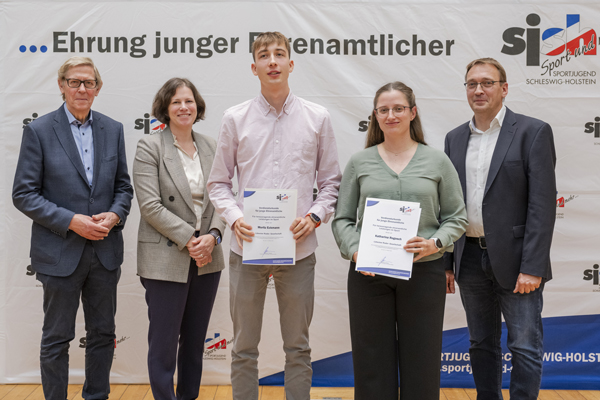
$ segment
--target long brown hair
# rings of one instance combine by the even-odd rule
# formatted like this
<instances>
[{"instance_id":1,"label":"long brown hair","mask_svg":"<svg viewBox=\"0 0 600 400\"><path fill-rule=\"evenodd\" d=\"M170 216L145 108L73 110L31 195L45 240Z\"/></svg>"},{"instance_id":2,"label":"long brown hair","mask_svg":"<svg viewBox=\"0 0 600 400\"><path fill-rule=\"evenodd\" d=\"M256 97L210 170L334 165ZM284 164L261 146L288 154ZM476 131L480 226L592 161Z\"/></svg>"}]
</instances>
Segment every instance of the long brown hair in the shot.
<instances>
[{"instance_id":1,"label":"long brown hair","mask_svg":"<svg viewBox=\"0 0 600 400\"><path fill-rule=\"evenodd\" d=\"M394 82L391 82L381 87L376 93L373 104L373 109L370 123L368 128L366 144L365 148L371 147L381 143L385 140L383 131L382 131L376 118L376 114L375 110L380 95L385 92L390 92L394 90L398 91L404 94L411 109L416 106L415 97L412 89L403 83L398 81ZM417 107L415 118L410 123L410 135L411 139L418 143L426 145L427 144L424 139L424 135Z\"/></svg>"}]
</instances>

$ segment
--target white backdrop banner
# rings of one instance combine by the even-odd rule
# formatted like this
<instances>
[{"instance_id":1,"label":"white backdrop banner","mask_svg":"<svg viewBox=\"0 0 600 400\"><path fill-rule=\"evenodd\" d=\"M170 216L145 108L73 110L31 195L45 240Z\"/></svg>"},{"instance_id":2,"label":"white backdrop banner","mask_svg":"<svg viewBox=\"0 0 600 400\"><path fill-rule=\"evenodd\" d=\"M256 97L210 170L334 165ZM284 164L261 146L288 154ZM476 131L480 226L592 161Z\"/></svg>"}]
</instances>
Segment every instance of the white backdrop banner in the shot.
<instances>
[{"instance_id":1,"label":"white backdrop banner","mask_svg":"<svg viewBox=\"0 0 600 400\"><path fill-rule=\"evenodd\" d=\"M216 138L223 110L259 94L259 80L251 74L251 42L260 31L279 30L290 38L295 69L289 80L295 94L327 107L332 116L342 170L351 155L363 148L374 92L388 81L401 80L414 89L429 145L442 149L445 133L472 117L463 86L465 66L470 60L488 55L499 60L508 72L509 92L506 103L513 111L540 118L553 126L557 153L557 217L552 254L554 278L545 288L545 354L543 388L600 389L600 252L598 227L600 223L600 120L598 35L600 31L600 7L592 2L491 4L467 3L440 4L345 2L66 2L0 1L0 121L2 141L0 148L0 206L2 210L0 267L0 383L39 383L39 357L42 317L42 290L29 266L30 221L12 206L11 190L23 127L38 117L61 106L56 70L67 58L78 54L94 59L105 83L93 108L124 123L128 162L130 168L138 139L162 127L149 113L153 96L166 80L175 76L191 78L207 102L207 115L194 129ZM346 289L348 263L340 257L328 224L318 229L316 301L311 331L315 386L352 386L352 376ZM125 255L118 295L117 344L112 372L113 383L145 383L148 379L146 364L148 322L143 289L136 274L136 247L139 210L135 200L125 230ZM458 294L447 297L442 371L442 386L473 387L465 318ZM204 384L228 384L232 333L228 304L228 270L223 273L205 346ZM274 290L271 283L266 304L259 365L262 384L281 384L284 359ZM76 337L71 346L71 383L83 382L85 333L82 315L78 315ZM511 354L505 349L505 381L509 379ZM228 255L229 231L223 248Z\"/></svg>"}]
</instances>

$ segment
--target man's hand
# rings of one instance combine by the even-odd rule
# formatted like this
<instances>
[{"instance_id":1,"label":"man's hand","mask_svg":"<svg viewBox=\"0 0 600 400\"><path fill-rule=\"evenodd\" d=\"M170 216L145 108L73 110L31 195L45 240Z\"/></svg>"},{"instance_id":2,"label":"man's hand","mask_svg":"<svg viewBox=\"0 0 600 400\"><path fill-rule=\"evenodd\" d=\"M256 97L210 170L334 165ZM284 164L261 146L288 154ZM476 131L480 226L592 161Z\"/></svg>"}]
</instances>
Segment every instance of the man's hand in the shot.
<instances>
[{"instance_id":1,"label":"man's hand","mask_svg":"<svg viewBox=\"0 0 600 400\"><path fill-rule=\"evenodd\" d=\"M434 239L426 239L417 236L412 238L408 240L403 248L408 252L413 253L418 253L413 261L415 262L422 258L435 253L439 251L439 250L435 245Z\"/></svg>"},{"instance_id":2,"label":"man's hand","mask_svg":"<svg viewBox=\"0 0 600 400\"><path fill-rule=\"evenodd\" d=\"M212 252L214 248L215 242L214 238L211 234L206 234L198 237L193 236L186 245L188 249L190 256L195 260L198 267L202 267L208 263L212 262Z\"/></svg>"},{"instance_id":3,"label":"man's hand","mask_svg":"<svg viewBox=\"0 0 600 400\"><path fill-rule=\"evenodd\" d=\"M252 242L252 236L254 236L254 232L252 232L252 227L244 222L243 216L234 222L232 229L236 237L237 242L241 249L243 246L243 241Z\"/></svg>"},{"instance_id":4,"label":"man's hand","mask_svg":"<svg viewBox=\"0 0 600 400\"><path fill-rule=\"evenodd\" d=\"M72 219L69 225L69 229L79 235L89 240L101 240L107 236L110 231L109 228L96 221L91 217L85 215L79 214L75 214Z\"/></svg>"},{"instance_id":5,"label":"man's hand","mask_svg":"<svg viewBox=\"0 0 600 400\"><path fill-rule=\"evenodd\" d=\"M118 223L120 219L118 215L116 213L112 212L105 212L95 215L92 216L92 219L97 223L108 228L110 230Z\"/></svg>"},{"instance_id":6,"label":"man's hand","mask_svg":"<svg viewBox=\"0 0 600 400\"><path fill-rule=\"evenodd\" d=\"M449 294L454 294L455 292L455 277L454 272L450 270L446 270L445 272L446 276L446 293Z\"/></svg>"},{"instance_id":7,"label":"man's hand","mask_svg":"<svg viewBox=\"0 0 600 400\"><path fill-rule=\"evenodd\" d=\"M516 285L513 293L529 293L535 291L540 286L542 278L528 274L520 273L518 277Z\"/></svg>"},{"instance_id":8,"label":"man's hand","mask_svg":"<svg viewBox=\"0 0 600 400\"><path fill-rule=\"evenodd\" d=\"M299 217L295 218L290 227L290 231L292 231L294 235L293 237L296 243L300 243L304 241L316 227L316 225L309 215L303 218Z\"/></svg>"}]
</instances>

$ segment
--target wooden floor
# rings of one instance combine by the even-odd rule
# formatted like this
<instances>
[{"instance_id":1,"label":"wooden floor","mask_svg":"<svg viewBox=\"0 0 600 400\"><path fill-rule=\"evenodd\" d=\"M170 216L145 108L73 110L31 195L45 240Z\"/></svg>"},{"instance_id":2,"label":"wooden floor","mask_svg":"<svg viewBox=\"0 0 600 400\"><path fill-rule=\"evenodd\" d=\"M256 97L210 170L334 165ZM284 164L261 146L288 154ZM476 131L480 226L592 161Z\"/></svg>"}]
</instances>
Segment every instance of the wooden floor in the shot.
<instances>
[{"instance_id":1,"label":"wooden floor","mask_svg":"<svg viewBox=\"0 0 600 400\"><path fill-rule=\"evenodd\" d=\"M0 385L0 400L44 400L41 385ZM111 385L110 400L154 400L149 385ZM543 400L600 400L600 391L541 390L539 399ZM353 388L311 388L311 399L353 400ZM232 400L231 386L202 386L197 400ZM440 400L476 400L476 394L475 389L442 389L440 393ZM259 400L285 400L284 387L267 386L261 386L259 394ZM82 385L69 385L68 400L81 399ZM503 390L505 400L509 399L508 391Z\"/></svg>"}]
</instances>

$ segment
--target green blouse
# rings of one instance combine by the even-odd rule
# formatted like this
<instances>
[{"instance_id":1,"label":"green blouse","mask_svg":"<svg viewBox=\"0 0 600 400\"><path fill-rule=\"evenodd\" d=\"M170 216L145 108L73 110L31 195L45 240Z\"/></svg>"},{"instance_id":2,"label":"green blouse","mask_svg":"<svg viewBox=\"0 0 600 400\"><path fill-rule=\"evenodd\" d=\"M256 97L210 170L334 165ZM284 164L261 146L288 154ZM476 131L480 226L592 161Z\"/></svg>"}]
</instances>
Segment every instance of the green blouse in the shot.
<instances>
[{"instance_id":1,"label":"green blouse","mask_svg":"<svg viewBox=\"0 0 600 400\"><path fill-rule=\"evenodd\" d=\"M444 152L420 143L413 157L403 171L398 175L383 161L375 145L354 154L346 166L342 179L335 216L332 225L333 233L343 258L351 260L354 252L358 251L360 235L365 204L367 197L415 202L419 202L422 210L418 230L418 236L428 239L434 237L441 240L443 247L440 251L423 258L417 262L430 261L442 257L444 251L452 251L454 242L462 236L468 223L461 185L456 170Z\"/></svg>"}]
</instances>

